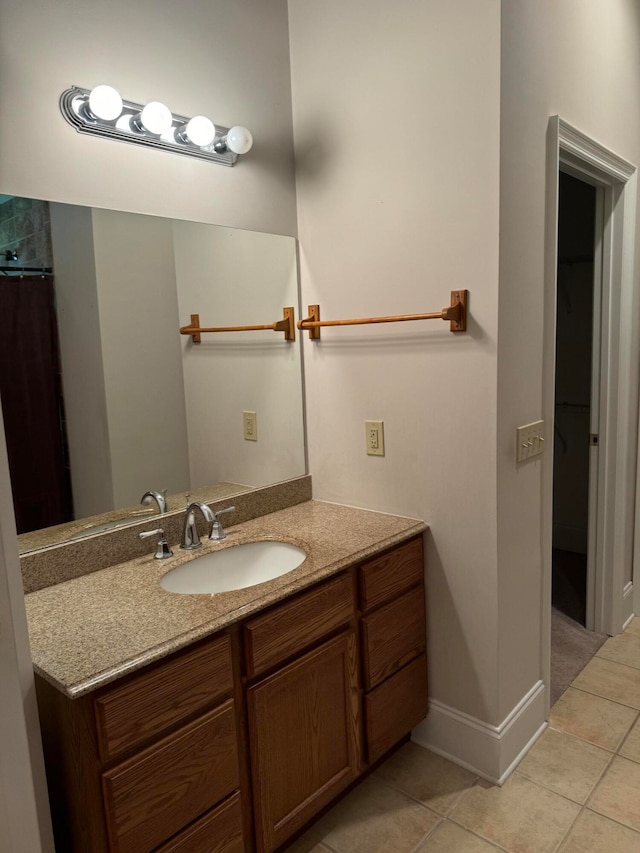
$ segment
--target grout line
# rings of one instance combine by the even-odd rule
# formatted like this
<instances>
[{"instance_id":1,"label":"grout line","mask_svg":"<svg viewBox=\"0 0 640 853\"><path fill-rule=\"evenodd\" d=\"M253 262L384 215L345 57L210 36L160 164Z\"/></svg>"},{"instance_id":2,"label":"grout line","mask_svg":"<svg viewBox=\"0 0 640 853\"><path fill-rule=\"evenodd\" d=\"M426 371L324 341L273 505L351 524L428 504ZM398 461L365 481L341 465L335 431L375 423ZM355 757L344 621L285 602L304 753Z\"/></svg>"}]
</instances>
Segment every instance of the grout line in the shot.
<instances>
[{"instance_id":1,"label":"grout line","mask_svg":"<svg viewBox=\"0 0 640 853\"><path fill-rule=\"evenodd\" d=\"M637 712L640 712L640 708L634 705L627 704L618 700L614 699L613 700L610 696L606 696L599 693L595 693L594 690L588 690L583 687L576 686L575 684L571 684L570 687L575 690L607 700L619 705L629 708ZM634 669L630 667L626 668Z\"/></svg>"},{"instance_id":2,"label":"grout line","mask_svg":"<svg viewBox=\"0 0 640 853\"><path fill-rule=\"evenodd\" d=\"M616 749L611 749L595 743L574 733L549 725L547 730L549 730L568 737L595 748L614 755L616 754ZM624 735L621 744L626 736ZM633 722L630 727L633 727Z\"/></svg>"},{"instance_id":3,"label":"grout line","mask_svg":"<svg viewBox=\"0 0 640 853\"><path fill-rule=\"evenodd\" d=\"M378 777L374 773L371 777L384 786L402 795L421 807L432 815L434 815L441 819L445 818L446 814L439 812L434 808L429 806L422 801L403 789L392 784ZM459 795L461 796L466 792L463 792Z\"/></svg>"},{"instance_id":4,"label":"grout line","mask_svg":"<svg viewBox=\"0 0 640 853\"><path fill-rule=\"evenodd\" d=\"M597 816L605 819L610 821L615 824L633 832L640 838L640 830L613 817L607 814L597 811L596 809L585 806L583 811L588 812Z\"/></svg>"},{"instance_id":5,"label":"grout line","mask_svg":"<svg viewBox=\"0 0 640 853\"><path fill-rule=\"evenodd\" d=\"M441 817L431 828L420 840L416 845L409 853L420 853L420 849L431 837L437 828L444 822L445 822L445 818Z\"/></svg>"}]
</instances>

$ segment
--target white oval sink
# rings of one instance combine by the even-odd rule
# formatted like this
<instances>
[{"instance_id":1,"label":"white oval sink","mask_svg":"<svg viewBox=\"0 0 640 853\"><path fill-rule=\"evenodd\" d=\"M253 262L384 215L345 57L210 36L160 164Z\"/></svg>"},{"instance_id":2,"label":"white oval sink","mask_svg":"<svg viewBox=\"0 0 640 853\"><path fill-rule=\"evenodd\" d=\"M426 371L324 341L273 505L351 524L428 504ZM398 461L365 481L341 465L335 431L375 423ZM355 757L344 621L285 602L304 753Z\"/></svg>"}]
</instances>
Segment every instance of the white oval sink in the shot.
<instances>
[{"instance_id":1,"label":"white oval sink","mask_svg":"<svg viewBox=\"0 0 640 853\"><path fill-rule=\"evenodd\" d=\"M236 545L223 550L203 554L172 570L162 577L160 584L166 591L184 594L207 594L225 592L249 587L281 576L298 567L306 557L306 553L301 549L289 543L273 541L262 541Z\"/></svg>"}]
</instances>

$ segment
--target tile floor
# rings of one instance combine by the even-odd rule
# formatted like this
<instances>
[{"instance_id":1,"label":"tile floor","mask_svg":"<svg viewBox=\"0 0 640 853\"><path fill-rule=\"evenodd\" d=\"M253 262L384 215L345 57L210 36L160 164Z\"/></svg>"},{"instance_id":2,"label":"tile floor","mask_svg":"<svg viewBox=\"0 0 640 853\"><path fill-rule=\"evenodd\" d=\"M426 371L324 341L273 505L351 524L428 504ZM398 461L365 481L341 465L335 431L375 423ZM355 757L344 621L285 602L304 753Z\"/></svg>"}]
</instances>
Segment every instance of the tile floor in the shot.
<instances>
[{"instance_id":1,"label":"tile floor","mask_svg":"<svg viewBox=\"0 0 640 853\"><path fill-rule=\"evenodd\" d=\"M550 725L502 788L488 784L469 772L411 742L406 744L287 850L291 853L496 853L640 853L640 618L636 618L622 635L608 640L552 708Z\"/></svg>"}]
</instances>

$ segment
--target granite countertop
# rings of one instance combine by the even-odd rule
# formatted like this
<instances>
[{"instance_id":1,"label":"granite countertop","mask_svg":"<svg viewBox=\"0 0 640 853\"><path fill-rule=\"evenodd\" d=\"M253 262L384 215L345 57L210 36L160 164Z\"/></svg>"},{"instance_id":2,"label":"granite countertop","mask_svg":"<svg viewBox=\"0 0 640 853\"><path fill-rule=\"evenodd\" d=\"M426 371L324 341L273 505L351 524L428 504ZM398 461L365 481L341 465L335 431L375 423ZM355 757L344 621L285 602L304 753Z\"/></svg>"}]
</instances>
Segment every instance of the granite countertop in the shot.
<instances>
[{"instance_id":1,"label":"granite countertop","mask_svg":"<svg viewBox=\"0 0 640 853\"><path fill-rule=\"evenodd\" d=\"M313 500L226 528L227 538L219 544L205 540L196 555L174 548L174 557L156 562L151 542L148 555L25 595L32 658L35 671L71 698L81 696L244 618L360 560L403 541L428 529L422 521ZM158 580L171 569L207 552L265 538L288 542L303 548L308 556L297 569L276 579L249 588L211 595L187 595L165 592Z\"/></svg>"}]
</instances>

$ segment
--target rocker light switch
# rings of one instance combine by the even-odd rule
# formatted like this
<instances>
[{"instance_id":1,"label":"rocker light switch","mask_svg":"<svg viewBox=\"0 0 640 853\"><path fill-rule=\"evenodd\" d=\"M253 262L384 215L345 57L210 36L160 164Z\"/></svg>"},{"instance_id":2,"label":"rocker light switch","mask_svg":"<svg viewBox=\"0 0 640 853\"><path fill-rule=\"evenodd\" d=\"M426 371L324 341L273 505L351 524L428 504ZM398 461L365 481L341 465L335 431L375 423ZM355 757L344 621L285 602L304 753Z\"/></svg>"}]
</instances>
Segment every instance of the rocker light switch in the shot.
<instances>
[{"instance_id":1,"label":"rocker light switch","mask_svg":"<svg viewBox=\"0 0 640 853\"><path fill-rule=\"evenodd\" d=\"M544 421L538 421L517 428L516 437L516 462L522 462L532 457L542 454L544 446Z\"/></svg>"}]
</instances>

